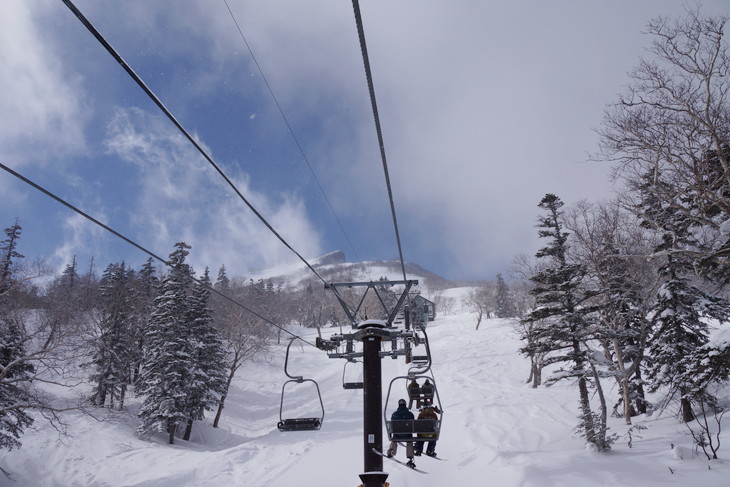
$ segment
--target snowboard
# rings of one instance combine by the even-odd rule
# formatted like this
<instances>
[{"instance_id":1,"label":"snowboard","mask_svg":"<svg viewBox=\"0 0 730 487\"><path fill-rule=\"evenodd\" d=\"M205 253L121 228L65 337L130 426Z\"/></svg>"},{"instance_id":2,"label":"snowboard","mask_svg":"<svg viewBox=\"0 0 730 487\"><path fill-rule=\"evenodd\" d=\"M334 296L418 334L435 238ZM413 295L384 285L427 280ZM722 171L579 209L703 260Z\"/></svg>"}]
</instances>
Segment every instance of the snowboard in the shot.
<instances>
[{"instance_id":1,"label":"snowboard","mask_svg":"<svg viewBox=\"0 0 730 487\"><path fill-rule=\"evenodd\" d=\"M428 472L422 470L415 467L411 467L406 464L407 463L400 460L399 460L394 457L390 457L374 448L372 448L372 451L382 457L400 464L410 469L423 474L427 474Z\"/></svg>"}]
</instances>

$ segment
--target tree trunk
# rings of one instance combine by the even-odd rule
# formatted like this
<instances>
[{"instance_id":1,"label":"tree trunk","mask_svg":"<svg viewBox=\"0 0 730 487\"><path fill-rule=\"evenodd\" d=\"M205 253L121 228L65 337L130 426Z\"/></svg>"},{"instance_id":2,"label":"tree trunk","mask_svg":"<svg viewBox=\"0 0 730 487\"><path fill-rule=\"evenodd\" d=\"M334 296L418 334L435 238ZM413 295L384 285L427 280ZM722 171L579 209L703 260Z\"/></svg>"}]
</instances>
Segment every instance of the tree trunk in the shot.
<instances>
[{"instance_id":1,"label":"tree trunk","mask_svg":"<svg viewBox=\"0 0 730 487\"><path fill-rule=\"evenodd\" d=\"M183 440L188 441L190 440L191 432L192 432L193 420L191 417L187 422L186 428L183 436Z\"/></svg>"},{"instance_id":2,"label":"tree trunk","mask_svg":"<svg viewBox=\"0 0 730 487\"><path fill-rule=\"evenodd\" d=\"M94 405L103 407L105 405L106 399L106 388L102 385L101 384L98 388L96 393L92 399L92 404Z\"/></svg>"},{"instance_id":3,"label":"tree trunk","mask_svg":"<svg viewBox=\"0 0 730 487\"><path fill-rule=\"evenodd\" d=\"M169 445L170 444L174 444L174 439L176 428L176 424L170 420L168 420Z\"/></svg>"},{"instance_id":4,"label":"tree trunk","mask_svg":"<svg viewBox=\"0 0 730 487\"><path fill-rule=\"evenodd\" d=\"M578 377L579 401L581 412L581 423L584 429L586 440L590 443L596 445L595 429L594 425L586 379L584 375ZM573 349L575 356L576 369L582 372L586 369L583 361L580 346L579 340L573 340Z\"/></svg>"},{"instance_id":5,"label":"tree trunk","mask_svg":"<svg viewBox=\"0 0 730 487\"><path fill-rule=\"evenodd\" d=\"M590 443L596 445L595 428L592 413L590 406L589 397L586 378L581 376L578 380L578 385L580 398L581 420L585 433L586 440Z\"/></svg>"},{"instance_id":6,"label":"tree trunk","mask_svg":"<svg viewBox=\"0 0 730 487\"><path fill-rule=\"evenodd\" d=\"M123 384L121 387L119 401L119 411L123 410L126 391L126 384Z\"/></svg>"},{"instance_id":7,"label":"tree trunk","mask_svg":"<svg viewBox=\"0 0 730 487\"><path fill-rule=\"evenodd\" d=\"M621 374L619 380L618 380L621 391L623 406L623 415L627 426L632 424L631 418L635 413L632 406L631 399L631 393L629 375L625 367L623 353L621 346L618 340L613 340L613 347L615 355L614 362Z\"/></svg>"},{"instance_id":8,"label":"tree trunk","mask_svg":"<svg viewBox=\"0 0 730 487\"><path fill-rule=\"evenodd\" d=\"M542 355L540 354L535 357L533 368L534 366L533 381L532 388L537 388L541 385L542 381Z\"/></svg>"},{"instance_id":9,"label":"tree trunk","mask_svg":"<svg viewBox=\"0 0 730 487\"><path fill-rule=\"evenodd\" d=\"M600 425L598 432L599 436L597 439L597 445L600 451L606 451L611 448L606 439L607 427L607 407L604 393L600 382L600 378L594 365L591 363L591 368L595 382L596 391L597 391L600 403ZM627 424L630 424L630 415Z\"/></svg>"},{"instance_id":10,"label":"tree trunk","mask_svg":"<svg viewBox=\"0 0 730 487\"><path fill-rule=\"evenodd\" d=\"M634 375L635 379L634 384L634 389L636 393L635 403L635 407L636 411L640 414L646 414L647 410L647 400L646 402L641 373L641 368L637 367Z\"/></svg>"},{"instance_id":11,"label":"tree trunk","mask_svg":"<svg viewBox=\"0 0 730 487\"><path fill-rule=\"evenodd\" d=\"M228 392L236 371L238 367L238 356L236 355L231 365L225 387L220 399L219 404L213 424L213 428L217 428L224 408L224 404L227 397Z\"/></svg>"},{"instance_id":12,"label":"tree trunk","mask_svg":"<svg viewBox=\"0 0 730 487\"><path fill-rule=\"evenodd\" d=\"M684 423L688 423L694 420L695 416L693 412L690 400L686 397L681 397L681 410L682 420Z\"/></svg>"}]
</instances>

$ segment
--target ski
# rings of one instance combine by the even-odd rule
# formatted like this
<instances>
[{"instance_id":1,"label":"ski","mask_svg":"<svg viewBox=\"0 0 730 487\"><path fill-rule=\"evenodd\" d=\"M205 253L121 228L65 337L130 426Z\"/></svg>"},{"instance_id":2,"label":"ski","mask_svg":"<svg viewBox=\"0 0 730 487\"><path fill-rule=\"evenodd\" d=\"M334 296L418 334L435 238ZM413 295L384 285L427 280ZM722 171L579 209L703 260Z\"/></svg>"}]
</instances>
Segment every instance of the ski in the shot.
<instances>
[{"instance_id":1,"label":"ski","mask_svg":"<svg viewBox=\"0 0 730 487\"><path fill-rule=\"evenodd\" d=\"M393 457L389 457L383 453L372 447L372 451L377 454L384 458L388 459L404 466L410 469L423 474L429 473L423 470L422 470L415 467L408 466L407 463L397 459Z\"/></svg>"}]
</instances>

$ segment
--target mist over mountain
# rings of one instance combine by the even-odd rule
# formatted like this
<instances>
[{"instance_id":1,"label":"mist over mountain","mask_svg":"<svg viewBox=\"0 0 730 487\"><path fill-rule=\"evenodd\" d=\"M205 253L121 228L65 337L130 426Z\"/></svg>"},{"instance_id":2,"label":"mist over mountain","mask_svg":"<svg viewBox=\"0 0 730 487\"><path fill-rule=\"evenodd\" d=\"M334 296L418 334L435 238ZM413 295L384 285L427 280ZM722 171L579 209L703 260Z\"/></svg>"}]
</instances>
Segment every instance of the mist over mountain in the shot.
<instances>
[{"instance_id":1,"label":"mist over mountain","mask_svg":"<svg viewBox=\"0 0 730 487\"><path fill-rule=\"evenodd\" d=\"M375 281L383 279L397 281L403 280L403 269L399 260L382 260L355 262L348 262L346 254L339 249L311 260L310 263L320 276L329 283L342 282L362 282ZM465 285L463 282L452 281L426 269L417 263L405 262L406 279L418 281L418 290L424 293L430 293ZM294 287L317 279L303 263L291 266L281 267L260 271L250 278L255 281L261 279L278 283L286 283Z\"/></svg>"}]
</instances>

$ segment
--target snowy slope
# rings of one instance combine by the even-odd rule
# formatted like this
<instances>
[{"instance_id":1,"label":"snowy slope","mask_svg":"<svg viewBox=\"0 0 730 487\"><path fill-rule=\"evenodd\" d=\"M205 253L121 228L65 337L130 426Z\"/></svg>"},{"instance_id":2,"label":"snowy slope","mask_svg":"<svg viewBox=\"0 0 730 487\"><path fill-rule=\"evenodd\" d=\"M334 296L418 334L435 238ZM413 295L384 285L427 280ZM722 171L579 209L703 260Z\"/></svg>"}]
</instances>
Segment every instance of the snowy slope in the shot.
<instances>
[{"instance_id":1,"label":"snowy slope","mask_svg":"<svg viewBox=\"0 0 730 487\"><path fill-rule=\"evenodd\" d=\"M314 259L310 263L325 280L330 283L343 282L356 282L377 281L384 277L396 281L402 279L402 270L400 261L378 261L346 262L344 253L337 251ZM247 275L244 281L270 281L274 283L285 283L289 289L296 289L306 282L311 282L314 278L310 269L300 262L292 262ZM419 286L411 290L420 292L427 296L433 292L439 291L452 285L450 281L413 263L405 263L408 280L418 280Z\"/></svg>"},{"instance_id":2,"label":"snowy slope","mask_svg":"<svg viewBox=\"0 0 730 487\"><path fill-rule=\"evenodd\" d=\"M423 475L384 459L390 484L395 487L492 486L496 487L611 486L730 486L730 465L723 460L708 462L702 457L692 458L691 438L669 413L637 419L647 428L629 449L626 436L621 438L610 453L600 454L588 450L572 432L576 423L577 393L569 384L534 390L524 384L529 363L517 353L519 342L507 320L486 320L476 332L474 318L463 311L440 317L428 328L434 356L434 370L445 412L442 436L436 449L446 462L421 457L416 463L430 474ZM294 348L289 371L318 380L327 412L321 431L282 433L277 430L285 344L280 345L267 359L244 367L237 378L219 429L197 423L192 441L167 446L164 435L142 438L134 436L136 403L132 400L127 413L94 413L100 421L79 412L64 414L70 436L63 437L39 419L37 428L23 436L23 448L0 456L0 467L12 473L15 483L0 476L0 486L28 487L75 486L153 486L157 487L206 486L288 487L293 486L357 486L362 472L361 392L341 389L343 361L333 360L312 347ZM318 405L304 388L286 397L292 416L316 414ZM383 359L384 389L391 378L407 370L400 360ZM611 430L624 436L628 427L615 418ZM313 341L312 330L295 329L299 333ZM725 447L720 456L730 457L730 447ZM730 437L723 435L724 443L730 446Z\"/></svg>"}]
</instances>

